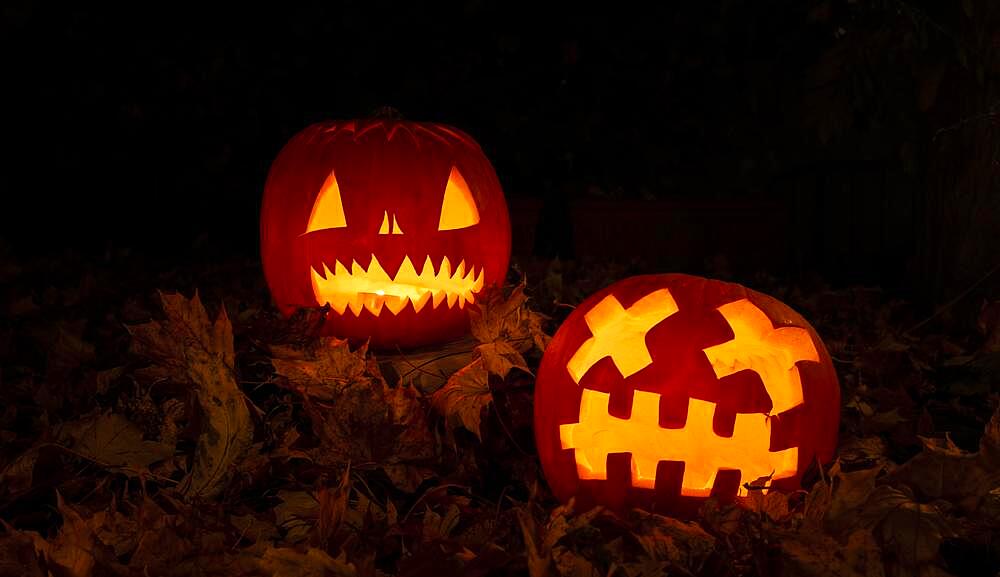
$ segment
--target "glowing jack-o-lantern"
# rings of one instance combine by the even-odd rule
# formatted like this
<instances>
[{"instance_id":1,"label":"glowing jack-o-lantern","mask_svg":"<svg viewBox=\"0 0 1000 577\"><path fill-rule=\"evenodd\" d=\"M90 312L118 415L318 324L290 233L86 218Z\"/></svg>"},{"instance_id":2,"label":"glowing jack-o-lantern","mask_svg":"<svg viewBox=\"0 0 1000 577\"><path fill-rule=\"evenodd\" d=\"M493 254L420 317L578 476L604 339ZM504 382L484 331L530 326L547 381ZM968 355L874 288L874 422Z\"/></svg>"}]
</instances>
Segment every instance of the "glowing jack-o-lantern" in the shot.
<instances>
[{"instance_id":1,"label":"glowing jack-o-lantern","mask_svg":"<svg viewBox=\"0 0 1000 577\"><path fill-rule=\"evenodd\" d=\"M466 307L485 286L504 281L510 254L510 229L507 205L493 168L475 141L459 130L442 125L387 119L369 119L315 124L301 131L284 147L272 165L265 187L261 220L261 239L264 270L273 298L283 312L330 304L325 330L334 336L369 341L376 346L414 346L439 342L458 336L469 326Z\"/></svg>"},{"instance_id":2,"label":"glowing jack-o-lantern","mask_svg":"<svg viewBox=\"0 0 1000 577\"><path fill-rule=\"evenodd\" d=\"M561 326L546 351L537 376L535 399L535 438L546 477L557 498L621 509L633 506L691 515L709 495L724 499L747 493L744 485L770 475L772 488L795 489L806 467L833 457L839 421L839 386L829 355L813 328L799 315L778 300L735 284L684 275L670 274L632 277L609 286L584 301Z\"/></svg>"}]
</instances>

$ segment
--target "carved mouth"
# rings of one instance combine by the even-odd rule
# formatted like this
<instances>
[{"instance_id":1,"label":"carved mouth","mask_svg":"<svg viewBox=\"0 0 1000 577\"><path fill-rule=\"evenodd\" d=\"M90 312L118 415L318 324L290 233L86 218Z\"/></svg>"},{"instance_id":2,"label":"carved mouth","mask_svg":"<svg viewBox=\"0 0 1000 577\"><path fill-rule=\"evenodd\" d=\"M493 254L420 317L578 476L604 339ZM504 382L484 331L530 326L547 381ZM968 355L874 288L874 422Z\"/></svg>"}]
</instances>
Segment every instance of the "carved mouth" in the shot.
<instances>
[{"instance_id":1,"label":"carved mouth","mask_svg":"<svg viewBox=\"0 0 1000 577\"><path fill-rule=\"evenodd\" d=\"M349 310L358 317L364 308L378 317L384 307L394 314L398 314L411 302L415 312L419 312L429 303L435 309L443 303L449 308L456 306L463 309L465 304L474 302L474 295L482 289L484 280L484 267L467 266L464 259L454 268L447 257L443 257L436 268L428 255L419 273L409 257L405 256L394 277L390 277L373 254L367 269L354 260L349 269L337 259L332 270L324 262L322 274L314 268L310 270L314 295L320 305L329 304L337 313L342 314Z\"/></svg>"}]
</instances>

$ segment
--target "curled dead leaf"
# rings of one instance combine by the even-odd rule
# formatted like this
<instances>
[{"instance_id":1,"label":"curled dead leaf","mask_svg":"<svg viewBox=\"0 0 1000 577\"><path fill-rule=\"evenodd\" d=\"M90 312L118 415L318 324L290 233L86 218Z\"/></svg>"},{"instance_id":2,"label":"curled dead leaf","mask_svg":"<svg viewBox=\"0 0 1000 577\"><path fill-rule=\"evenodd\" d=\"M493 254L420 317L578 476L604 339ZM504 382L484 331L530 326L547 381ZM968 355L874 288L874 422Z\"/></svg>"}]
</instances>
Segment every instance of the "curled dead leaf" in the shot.
<instances>
[{"instance_id":1,"label":"curled dead leaf","mask_svg":"<svg viewBox=\"0 0 1000 577\"><path fill-rule=\"evenodd\" d=\"M432 405L446 420L451 427L462 427L472 432L481 439L480 423L482 410L493 401L492 393L488 383L489 374L481 357L453 374L446 384L432 396Z\"/></svg>"},{"instance_id":2,"label":"curled dead leaf","mask_svg":"<svg viewBox=\"0 0 1000 577\"><path fill-rule=\"evenodd\" d=\"M190 300L181 295L160 293L165 318L164 322L154 321L129 328L135 351L151 359L176 381L193 383L202 414L202 431L198 438L192 470L182 484L183 492L190 497L211 498L222 491L232 474L235 463L250 449L253 433L253 424L242 393L237 384L234 371L235 356L231 324L223 307L214 323L209 320L207 313L197 294Z\"/></svg>"}]
</instances>

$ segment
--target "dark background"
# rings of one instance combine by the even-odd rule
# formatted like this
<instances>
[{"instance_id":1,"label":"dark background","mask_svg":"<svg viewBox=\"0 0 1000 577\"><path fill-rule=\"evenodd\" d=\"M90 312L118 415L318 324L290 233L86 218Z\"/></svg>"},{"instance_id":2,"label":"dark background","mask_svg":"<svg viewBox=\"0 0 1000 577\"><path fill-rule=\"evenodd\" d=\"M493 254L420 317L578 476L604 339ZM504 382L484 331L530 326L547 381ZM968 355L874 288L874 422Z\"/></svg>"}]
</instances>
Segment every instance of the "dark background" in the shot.
<instances>
[{"instance_id":1,"label":"dark background","mask_svg":"<svg viewBox=\"0 0 1000 577\"><path fill-rule=\"evenodd\" d=\"M256 256L259 201L269 164L288 137L315 120L363 116L388 104L410 119L452 123L473 135L492 159L511 203L517 257L639 259L647 269L718 273L745 279L760 271L792 278L817 276L835 284L864 283L895 289L929 304L945 302L971 285L996 289L1000 218L1000 5L995 0L827 1L736 0L519 8L503 2L416 3L324 2L268 7L54 8L26 0L4 1L0 40L3 104L2 250L21 255L65 251L98 252L120 247L176 260Z\"/></svg>"}]
</instances>

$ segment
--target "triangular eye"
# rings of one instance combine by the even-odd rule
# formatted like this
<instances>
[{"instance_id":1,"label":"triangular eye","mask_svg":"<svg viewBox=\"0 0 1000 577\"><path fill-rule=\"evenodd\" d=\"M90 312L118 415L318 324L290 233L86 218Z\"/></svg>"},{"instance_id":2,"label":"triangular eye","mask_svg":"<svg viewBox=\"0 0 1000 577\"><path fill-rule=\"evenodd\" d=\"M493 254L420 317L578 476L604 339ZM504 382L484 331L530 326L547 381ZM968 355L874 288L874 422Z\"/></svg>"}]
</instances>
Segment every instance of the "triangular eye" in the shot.
<instances>
[{"instance_id":1,"label":"triangular eye","mask_svg":"<svg viewBox=\"0 0 1000 577\"><path fill-rule=\"evenodd\" d=\"M457 168L453 167L449 176L444 195L438 229L439 231L460 229L472 226L478 223L480 219L477 207L467 183Z\"/></svg>"},{"instance_id":2,"label":"triangular eye","mask_svg":"<svg viewBox=\"0 0 1000 577\"><path fill-rule=\"evenodd\" d=\"M326 229L346 227L346 220L341 198L340 190L334 173L332 170L323 184L314 204L307 226L306 233Z\"/></svg>"}]
</instances>

